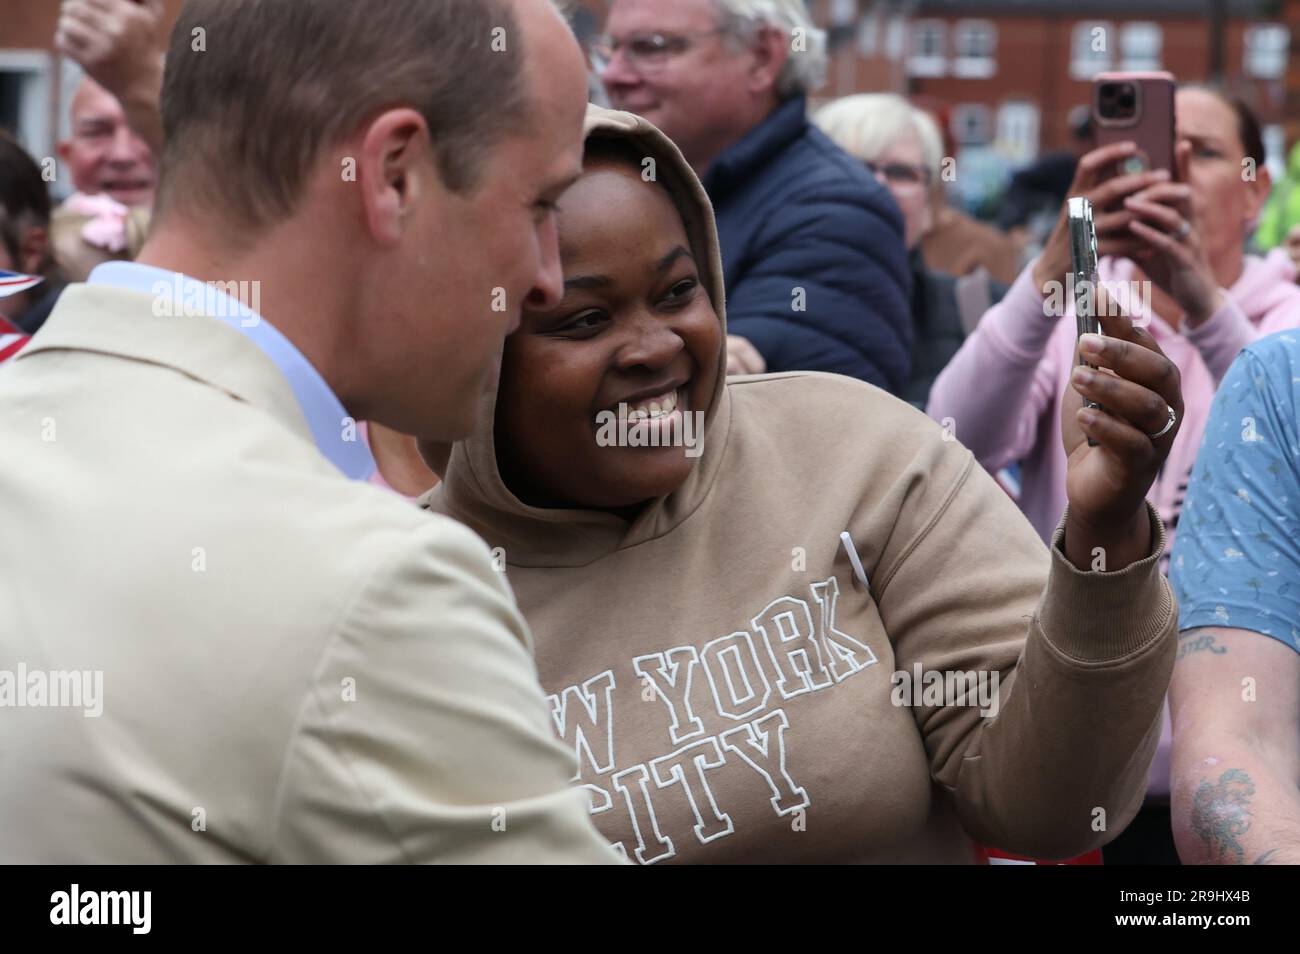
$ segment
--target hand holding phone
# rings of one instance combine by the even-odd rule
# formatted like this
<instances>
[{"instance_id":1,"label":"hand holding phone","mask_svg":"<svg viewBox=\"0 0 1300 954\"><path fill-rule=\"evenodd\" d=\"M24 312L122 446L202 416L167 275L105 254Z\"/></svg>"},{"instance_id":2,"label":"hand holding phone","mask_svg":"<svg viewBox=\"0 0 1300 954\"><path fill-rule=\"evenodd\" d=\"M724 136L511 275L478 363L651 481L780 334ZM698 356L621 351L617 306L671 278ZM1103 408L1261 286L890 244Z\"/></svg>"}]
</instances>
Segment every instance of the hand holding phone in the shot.
<instances>
[{"instance_id":1,"label":"hand holding phone","mask_svg":"<svg viewBox=\"0 0 1300 954\"><path fill-rule=\"evenodd\" d=\"M1175 77L1169 72L1114 72L1103 72L1093 80L1091 114L1095 143L1098 147L1120 142L1134 142L1137 151L1117 162L1111 172L1111 176L1162 169L1173 179L1177 178L1175 155Z\"/></svg>"},{"instance_id":2,"label":"hand holding phone","mask_svg":"<svg viewBox=\"0 0 1300 954\"><path fill-rule=\"evenodd\" d=\"M1134 235L1129 226L1135 214L1124 207L1124 199L1170 179L1165 170L1154 170L1111 177L1115 165L1135 154L1137 146L1130 142L1119 142L1095 149L1081 158L1068 194L1088 199L1093 208L1098 257L1109 255L1131 257L1146 247L1145 243ZM1034 267L1034 280L1044 295L1051 293L1043 288L1049 282L1066 283L1071 269L1071 255L1067 209L1063 207L1059 218Z\"/></svg>"},{"instance_id":3,"label":"hand holding phone","mask_svg":"<svg viewBox=\"0 0 1300 954\"><path fill-rule=\"evenodd\" d=\"M1170 450L1183 414L1179 371L1150 334L1133 322L1101 289L1097 266L1097 244L1092 205L1085 196L1068 197L1065 210L1071 247L1071 273L1080 358L1061 403L1061 434L1067 461L1066 490L1069 503L1065 540L1067 556L1079 569L1098 568L1088 560L1104 552L1109 569L1118 569L1148 554L1150 530L1143 501Z\"/></svg>"},{"instance_id":4,"label":"hand holding phone","mask_svg":"<svg viewBox=\"0 0 1300 954\"><path fill-rule=\"evenodd\" d=\"M1082 363L1074 369L1060 406L1062 445L1067 459L1066 494L1068 505L1063 545L1068 559L1080 570L1112 572L1149 555L1151 531L1144 501L1177 436L1183 413L1179 368L1163 353L1153 336L1109 304L1098 306L1095 315L1103 334L1086 334L1080 345ZM1099 554L1104 557L1104 567L1096 565Z\"/></svg>"}]
</instances>

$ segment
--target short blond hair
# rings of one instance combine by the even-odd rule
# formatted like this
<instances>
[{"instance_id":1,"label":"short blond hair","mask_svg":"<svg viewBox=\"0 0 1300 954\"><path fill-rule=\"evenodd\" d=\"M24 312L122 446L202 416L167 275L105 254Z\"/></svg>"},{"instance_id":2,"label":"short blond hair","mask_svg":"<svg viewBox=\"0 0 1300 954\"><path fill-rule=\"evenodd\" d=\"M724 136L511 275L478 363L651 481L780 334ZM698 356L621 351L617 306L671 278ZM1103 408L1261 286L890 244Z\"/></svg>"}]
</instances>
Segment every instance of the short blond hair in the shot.
<instances>
[{"instance_id":1,"label":"short blond hair","mask_svg":"<svg viewBox=\"0 0 1300 954\"><path fill-rule=\"evenodd\" d=\"M860 160L873 162L893 142L909 132L917 136L932 183L939 180L943 155L942 137L934 118L899 95L880 93L851 95L834 100L818 110L814 117L815 124L839 146Z\"/></svg>"}]
</instances>

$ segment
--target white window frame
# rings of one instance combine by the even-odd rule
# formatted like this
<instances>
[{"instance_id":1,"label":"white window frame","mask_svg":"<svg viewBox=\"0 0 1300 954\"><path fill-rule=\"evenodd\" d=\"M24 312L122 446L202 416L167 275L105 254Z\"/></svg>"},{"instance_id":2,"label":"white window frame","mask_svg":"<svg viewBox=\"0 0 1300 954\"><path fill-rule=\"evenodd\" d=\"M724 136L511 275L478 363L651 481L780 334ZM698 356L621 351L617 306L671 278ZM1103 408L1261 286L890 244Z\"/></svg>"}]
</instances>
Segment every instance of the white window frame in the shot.
<instances>
[{"instance_id":1,"label":"white window frame","mask_svg":"<svg viewBox=\"0 0 1300 954\"><path fill-rule=\"evenodd\" d=\"M995 133L993 111L984 103L962 103L954 106L951 115L950 126L954 138L959 146L984 146L993 143ZM967 116L975 116L979 117L982 134L978 139L966 135L965 122Z\"/></svg>"},{"instance_id":2,"label":"white window frame","mask_svg":"<svg viewBox=\"0 0 1300 954\"><path fill-rule=\"evenodd\" d=\"M882 17L879 9L873 8L859 19L856 30L855 39L855 45L859 55L870 58L876 56L878 47L882 46L882 35L885 31L882 27Z\"/></svg>"},{"instance_id":3,"label":"white window frame","mask_svg":"<svg viewBox=\"0 0 1300 954\"><path fill-rule=\"evenodd\" d=\"M1120 69L1132 71L1153 71L1161 69L1163 49L1163 31L1158 23L1150 21L1137 21L1122 24L1120 28ZM1133 42L1139 37L1153 38L1155 42L1145 44L1149 48L1135 52L1131 47L1144 44Z\"/></svg>"},{"instance_id":4,"label":"white window frame","mask_svg":"<svg viewBox=\"0 0 1300 954\"><path fill-rule=\"evenodd\" d=\"M1289 28L1283 23L1261 23L1247 26L1244 35L1243 68L1247 75L1259 79L1281 79L1285 76L1290 43ZM1261 43L1267 37L1271 42Z\"/></svg>"},{"instance_id":5,"label":"white window frame","mask_svg":"<svg viewBox=\"0 0 1300 954\"><path fill-rule=\"evenodd\" d=\"M910 38L906 17L901 14L893 14L889 18L886 26L884 40L884 51L887 58L892 61L897 61L905 59Z\"/></svg>"},{"instance_id":6,"label":"white window frame","mask_svg":"<svg viewBox=\"0 0 1300 954\"><path fill-rule=\"evenodd\" d=\"M1070 76L1077 80L1090 80L1099 73L1111 69L1114 61L1113 39L1115 35L1114 25L1106 21L1084 21L1075 25L1071 35L1070 58ZM1106 31L1107 43L1103 53L1095 53L1091 48L1093 31L1099 27Z\"/></svg>"},{"instance_id":7,"label":"white window frame","mask_svg":"<svg viewBox=\"0 0 1300 954\"><path fill-rule=\"evenodd\" d=\"M997 58L997 27L994 21L982 19L959 20L954 27L952 37L953 54L952 73L955 77L971 79L990 78L996 74ZM973 44L984 49L963 52L964 41L978 36L986 39L981 43Z\"/></svg>"},{"instance_id":8,"label":"white window frame","mask_svg":"<svg viewBox=\"0 0 1300 954\"><path fill-rule=\"evenodd\" d=\"M858 22L860 15L858 0L829 0L828 21L832 27L854 26Z\"/></svg>"},{"instance_id":9,"label":"white window frame","mask_svg":"<svg viewBox=\"0 0 1300 954\"><path fill-rule=\"evenodd\" d=\"M1013 162L1023 163L1032 161L1038 154L1041 132L1041 109L1038 103L1028 99L1008 99L999 106L996 118L995 146ZM1009 132L1018 132L1020 127L1024 127L1024 134L1008 135Z\"/></svg>"},{"instance_id":10,"label":"white window frame","mask_svg":"<svg viewBox=\"0 0 1300 954\"><path fill-rule=\"evenodd\" d=\"M909 40L907 63L907 71L910 76L924 78L938 78L947 74L948 23L940 19L919 19L912 22ZM918 52L919 45L917 41L920 36L928 32L939 37L939 51L935 53L924 53Z\"/></svg>"},{"instance_id":11,"label":"white window frame","mask_svg":"<svg viewBox=\"0 0 1300 954\"><path fill-rule=\"evenodd\" d=\"M1285 175L1287 158L1287 143L1285 126L1280 124L1268 124L1261 129L1261 137L1265 146L1265 166L1276 183Z\"/></svg>"},{"instance_id":12,"label":"white window frame","mask_svg":"<svg viewBox=\"0 0 1300 954\"><path fill-rule=\"evenodd\" d=\"M44 51L0 49L0 71L19 74L24 77L19 106L19 125L16 131L19 141L38 161L55 155L55 140L50 121L53 91L53 57Z\"/></svg>"}]
</instances>

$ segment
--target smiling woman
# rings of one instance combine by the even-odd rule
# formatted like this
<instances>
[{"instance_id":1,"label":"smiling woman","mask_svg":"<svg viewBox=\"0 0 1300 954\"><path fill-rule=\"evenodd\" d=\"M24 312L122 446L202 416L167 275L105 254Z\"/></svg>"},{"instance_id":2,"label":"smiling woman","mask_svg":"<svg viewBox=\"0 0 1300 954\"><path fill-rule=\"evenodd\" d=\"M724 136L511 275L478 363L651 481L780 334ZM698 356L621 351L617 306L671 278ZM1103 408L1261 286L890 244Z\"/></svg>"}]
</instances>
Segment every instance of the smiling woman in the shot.
<instances>
[{"instance_id":1,"label":"smiling woman","mask_svg":"<svg viewBox=\"0 0 1300 954\"><path fill-rule=\"evenodd\" d=\"M642 863L844 861L977 863L977 842L1044 859L1092 850L1123 826L1137 809L1173 655L1173 603L1156 567L1161 530L1141 498L1163 452L1150 443L1121 459L1083 446L1073 457L1072 509L1049 550L967 451L914 409L871 386L833 374L793 373L725 378L722 269L709 201L675 146L645 120L592 107L584 177L561 198L557 220L565 291L555 306L525 311L471 439L421 449L444 481L423 502L468 524L504 557L513 589L533 632L538 672L559 734L576 754L595 824L626 856ZM667 424L676 414L702 413L708 440L698 456L682 446L601 440L599 420L612 412L624 422ZM890 673L911 670L969 675L996 688L998 699L897 698ZM1110 450L1133 429L1116 418L1095 431ZM1126 359L1161 369L1164 356L1135 344ZM1090 569L1093 546L1107 549L1111 574Z\"/></svg>"},{"instance_id":2,"label":"smiling woman","mask_svg":"<svg viewBox=\"0 0 1300 954\"><path fill-rule=\"evenodd\" d=\"M682 483L693 465L683 442L659 438L684 435L683 418L702 414L712 400L719 377L721 326L700 276L701 264L708 265L708 246L688 238L684 204L666 181L643 179L647 156L625 139L591 138L584 157L585 175L562 199L561 257L565 267L565 296L555 309L525 312L521 329L507 340L496 413L496 447L502 475L521 500L541 506L595 505L610 508L637 507L647 499L664 496ZM623 441L592 440L609 413L636 425Z\"/></svg>"}]
</instances>

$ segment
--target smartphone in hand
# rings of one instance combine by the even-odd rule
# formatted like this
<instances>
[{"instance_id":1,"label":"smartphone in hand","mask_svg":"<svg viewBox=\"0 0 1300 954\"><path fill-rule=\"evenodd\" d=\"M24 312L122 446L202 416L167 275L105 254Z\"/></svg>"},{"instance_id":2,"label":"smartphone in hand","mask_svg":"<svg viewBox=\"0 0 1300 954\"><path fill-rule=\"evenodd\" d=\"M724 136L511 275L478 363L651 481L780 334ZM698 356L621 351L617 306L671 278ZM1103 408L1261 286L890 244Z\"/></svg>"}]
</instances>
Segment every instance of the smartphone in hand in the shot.
<instances>
[{"instance_id":1,"label":"smartphone in hand","mask_svg":"<svg viewBox=\"0 0 1300 954\"><path fill-rule=\"evenodd\" d=\"M1091 115L1095 143L1098 147L1121 141L1135 141L1139 153L1118 164L1115 175L1159 169L1168 170L1171 180L1177 178L1175 158L1175 77L1166 71L1140 72L1112 71L1098 74L1092 82Z\"/></svg>"},{"instance_id":2,"label":"smartphone in hand","mask_svg":"<svg viewBox=\"0 0 1300 954\"><path fill-rule=\"evenodd\" d=\"M1083 197L1068 197L1067 202L1067 218L1072 262L1071 271L1073 298L1077 324L1077 338L1087 333L1102 334L1098 313L1098 300L1097 245L1092 206L1089 200ZM1086 401L1087 406L1096 409L1100 407L1096 402ZM1089 437L1089 446L1096 446L1096 442Z\"/></svg>"}]
</instances>

